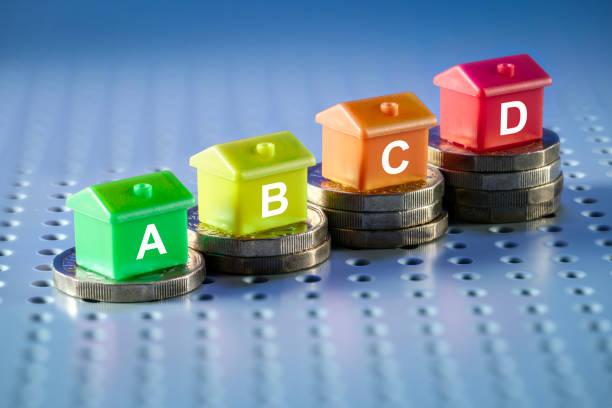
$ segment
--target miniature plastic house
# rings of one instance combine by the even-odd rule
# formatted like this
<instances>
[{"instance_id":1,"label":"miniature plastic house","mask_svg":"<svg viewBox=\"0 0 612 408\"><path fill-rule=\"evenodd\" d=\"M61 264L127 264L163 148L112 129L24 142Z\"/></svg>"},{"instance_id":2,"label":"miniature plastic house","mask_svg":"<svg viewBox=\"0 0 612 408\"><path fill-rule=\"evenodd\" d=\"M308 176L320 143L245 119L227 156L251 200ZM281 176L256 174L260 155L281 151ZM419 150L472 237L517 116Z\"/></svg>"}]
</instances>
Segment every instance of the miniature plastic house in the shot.
<instances>
[{"instance_id":1,"label":"miniature plastic house","mask_svg":"<svg viewBox=\"0 0 612 408\"><path fill-rule=\"evenodd\" d=\"M545 87L552 83L550 76L527 54L518 55L457 65L434 77L434 84L440 87L440 138L478 152L483 151L496 150L537 140L542 137L543 96Z\"/></svg>"},{"instance_id":2,"label":"miniature plastic house","mask_svg":"<svg viewBox=\"0 0 612 408\"><path fill-rule=\"evenodd\" d=\"M315 164L315 158L294 135L287 131L284 131L212 146L191 157L190 165L198 170L198 207L200 221L233 235L242 236L283 226L305 221L307 214L307 168Z\"/></svg>"},{"instance_id":3,"label":"miniature plastic house","mask_svg":"<svg viewBox=\"0 0 612 408\"><path fill-rule=\"evenodd\" d=\"M340 103L316 114L316 122L322 125L323 150L322 155L322 173L324 177L360 191L366 191L425 179L427 174L427 162L428 130L437 123L436 118L420 100L412 93L400 93Z\"/></svg>"},{"instance_id":4,"label":"miniature plastic house","mask_svg":"<svg viewBox=\"0 0 612 408\"><path fill-rule=\"evenodd\" d=\"M75 234L77 265L99 273L111 279L121 280L156 270L186 263L188 255L187 238L187 209L194 205L194 197L170 171L161 172L90 186L67 199L67 205L74 210Z\"/></svg>"}]
</instances>

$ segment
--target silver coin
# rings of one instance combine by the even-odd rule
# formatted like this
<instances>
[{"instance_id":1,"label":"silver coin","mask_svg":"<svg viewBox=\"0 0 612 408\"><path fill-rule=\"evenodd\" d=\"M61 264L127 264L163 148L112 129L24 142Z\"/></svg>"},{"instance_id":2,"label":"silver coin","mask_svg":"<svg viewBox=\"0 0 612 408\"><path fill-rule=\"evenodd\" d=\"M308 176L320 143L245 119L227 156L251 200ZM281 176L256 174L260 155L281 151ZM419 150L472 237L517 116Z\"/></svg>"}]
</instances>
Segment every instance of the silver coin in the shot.
<instances>
[{"instance_id":1,"label":"silver coin","mask_svg":"<svg viewBox=\"0 0 612 408\"><path fill-rule=\"evenodd\" d=\"M360 192L327 179L321 175L321 163L309 168L308 179L308 200L312 203L325 208L348 211L365 212L400 211L410 210L433 204L441 199L444 191L444 179L438 170L432 166L428 166L428 173L425 181L405 184L364 192Z\"/></svg>"},{"instance_id":2,"label":"silver coin","mask_svg":"<svg viewBox=\"0 0 612 408\"><path fill-rule=\"evenodd\" d=\"M493 191L522 189L534 187L553 182L561 173L560 161L558 160L539 168L517 172L497 173L485 173L467 172L440 168L441 172L444 174L446 185L451 187L478 190L484 190Z\"/></svg>"},{"instance_id":3,"label":"silver coin","mask_svg":"<svg viewBox=\"0 0 612 408\"><path fill-rule=\"evenodd\" d=\"M480 223L506 223L530 221L549 215L556 213L560 208L560 197L558 196L553 199L542 203L520 207L500 207L484 208L455 205L448 208L453 217L465 221Z\"/></svg>"},{"instance_id":4,"label":"silver coin","mask_svg":"<svg viewBox=\"0 0 612 408\"><path fill-rule=\"evenodd\" d=\"M219 273L241 275L272 275L289 273L304 269L313 267L322 263L329 258L331 251L331 242L328 237L323 243L318 246L308 250L291 254L276 256L248 257L238 257L215 254L206 254L207 265L210 273Z\"/></svg>"},{"instance_id":5,"label":"silver coin","mask_svg":"<svg viewBox=\"0 0 612 408\"><path fill-rule=\"evenodd\" d=\"M188 255L188 262L184 265L163 269L118 282L80 267L76 263L75 249L71 248L56 256L53 263L55 287L71 296L95 301L119 303L144 302L159 300L185 294L194 290L204 281L206 272L204 260L201 254L190 249Z\"/></svg>"},{"instance_id":6,"label":"silver coin","mask_svg":"<svg viewBox=\"0 0 612 408\"><path fill-rule=\"evenodd\" d=\"M558 135L550 130L544 128L542 140L528 144L494 152L480 153L473 152L440 139L439 127L435 127L430 130L428 154L429 162L439 167L461 171L482 172L509 172L533 169L547 165L560 158L560 144Z\"/></svg>"},{"instance_id":7,"label":"silver coin","mask_svg":"<svg viewBox=\"0 0 612 408\"><path fill-rule=\"evenodd\" d=\"M197 207L191 208L188 213L188 241L191 248L206 254L212 253L222 255L241 257L276 256L291 254L304 251L318 246L327 239L327 219L323 211L313 206L308 206L306 223L295 224L242 237L235 237L207 227L199 222Z\"/></svg>"},{"instance_id":8,"label":"silver coin","mask_svg":"<svg viewBox=\"0 0 612 408\"><path fill-rule=\"evenodd\" d=\"M405 246L422 244L436 239L443 235L446 231L448 226L448 216L445 211L437 218L429 223L409 228L390 230L358 230L338 228L330 229L330 233L333 243L349 248L364 249L381 249L396 248Z\"/></svg>"},{"instance_id":9,"label":"silver coin","mask_svg":"<svg viewBox=\"0 0 612 408\"><path fill-rule=\"evenodd\" d=\"M444 197L444 201L452 205L459 205L471 207L493 208L498 207L522 207L526 205L531 205L538 204L549 201L561 193L563 186L563 176L562 174L551 183L544 184L540 186L525 189L498 191L489 191L464 189L447 186Z\"/></svg>"},{"instance_id":10,"label":"silver coin","mask_svg":"<svg viewBox=\"0 0 612 408\"><path fill-rule=\"evenodd\" d=\"M442 209L441 200L430 205L411 210L403 211L369 212L355 212L329 209L320 207L327 215L330 228L341 228L361 230L398 229L411 227L427 223L438 217Z\"/></svg>"}]
</instances>

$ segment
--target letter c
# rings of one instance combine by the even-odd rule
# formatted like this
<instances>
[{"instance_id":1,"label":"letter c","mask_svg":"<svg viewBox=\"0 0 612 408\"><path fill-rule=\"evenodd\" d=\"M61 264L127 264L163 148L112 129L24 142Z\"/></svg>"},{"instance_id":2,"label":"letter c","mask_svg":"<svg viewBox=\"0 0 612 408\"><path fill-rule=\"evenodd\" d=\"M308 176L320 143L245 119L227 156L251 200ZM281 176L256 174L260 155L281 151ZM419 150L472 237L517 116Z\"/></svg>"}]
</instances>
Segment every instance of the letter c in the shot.
<instances>
[{"instance_id":1,"label":"letter c","mask_svg":"<svg viewBox=\"0 0 612 408\"><path fill-rule=\"evenodd\" d=\"M395 167L390 165L389 158L391 150L395 148L399 148L403 151L409 150L409 145L406 141L402 140L397 140L388 144L384 149L382 155L382 165L385 172L389 174L394 175L399 174L406 170L409 164L409 160L402 160L399 166Z\"/></svg>"}]
</instances>

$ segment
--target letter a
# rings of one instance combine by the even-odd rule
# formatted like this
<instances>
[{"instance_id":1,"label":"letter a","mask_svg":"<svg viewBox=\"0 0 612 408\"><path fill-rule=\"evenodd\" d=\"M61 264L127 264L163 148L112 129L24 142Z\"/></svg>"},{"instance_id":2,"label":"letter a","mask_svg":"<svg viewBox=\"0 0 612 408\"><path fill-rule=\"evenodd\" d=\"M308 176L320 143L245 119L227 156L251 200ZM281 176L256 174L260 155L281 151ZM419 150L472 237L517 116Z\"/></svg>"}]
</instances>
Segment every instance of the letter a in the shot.
<instances>
[{"instance_id":1,"label":"letter a","mask_svg":"<svg viewBox=\"0 0 612 408\"><path fill-rule=\"evenodd\" d=\"M527 109L524 103L520 101L513 101L509 102L505 102L501 104L500 134L501 136L514 134L520 132L524 127L527 121ZM515 108L519 110L519 123L515 126L511 128L508 128L508 112L510 108Z\"/></svg>"},{"instance_id":2,"label":"letter a","mask_svg":"<svg viewBox=\"0 0 612 408\"><path fill-rule=\"evenodd\" d=\"M268 184L262 186L262 217L265 218L282 214L284 212L285 212L288 206L288 201L285 196L287 189L285 183L281 182L274 183ZM277 202L281 204L278 208L271 210L269 205L274 202ZM270 195L270 190L279 190L278 194L274 195Z\"/></svg>"},{"instance_id":3,"label":"letter a","mask_svg":"<svg viewBox=\"0 0 612 408\"><path fill-rule=\"evenodd\" d=\"M401 164L397 167L393 167L390 165L389 158L391 150L395 148L399 148L404 151L409 150L409 145L406 141L402 140L397 140L388 144L383 151L382 156L382 165L385 172L392 175L399 174L403 172L407 168L409 164L409 160L402 160Z\"/></svg>"},{"instance_id":4,"label":"letter a","mask_svg":"<svg viewBox=\"0 0 612 408\"><path fill-rule=\"evenodd\" d=\"M160 255L166 254L167 252L158 232L155 224L148 224L145 231L140 247L136 260L141 260L144 256L146 251L154 249L157 249ZM149 243L151 236L153 239L153 243Z\"/></svg>"}]
</instances>

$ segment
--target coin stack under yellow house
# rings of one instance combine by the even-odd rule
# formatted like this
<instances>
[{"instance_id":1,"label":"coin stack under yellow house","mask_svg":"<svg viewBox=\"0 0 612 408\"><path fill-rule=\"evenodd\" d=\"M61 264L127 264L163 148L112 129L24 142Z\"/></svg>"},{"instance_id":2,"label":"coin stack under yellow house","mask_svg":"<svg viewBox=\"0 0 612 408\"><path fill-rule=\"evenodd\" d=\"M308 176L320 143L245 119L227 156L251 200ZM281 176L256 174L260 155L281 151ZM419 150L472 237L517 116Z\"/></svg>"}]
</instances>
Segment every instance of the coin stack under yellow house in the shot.
<instances>
[{"instance_id":1,"label":"coin stack under yellow house","mask_svg":"<svg viewBox=\"0 0 612 408\"><path fill-rule=\"evenodd\" d=\"M188 239L190 247L205 254L208 267L212 272L246 275L274 274L291 272L316 266L330 257L330 240L328 236L326 216L322 211L307 204L306 187L307 169L315 163L314 157L292 133L285 131L235 141L213 146L191 157L190 164L198 170L198 207L189 209L188 226Z\"/></svg>"}]
</instances>

